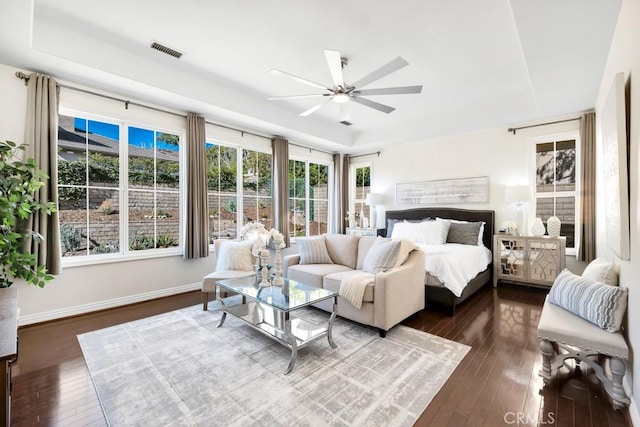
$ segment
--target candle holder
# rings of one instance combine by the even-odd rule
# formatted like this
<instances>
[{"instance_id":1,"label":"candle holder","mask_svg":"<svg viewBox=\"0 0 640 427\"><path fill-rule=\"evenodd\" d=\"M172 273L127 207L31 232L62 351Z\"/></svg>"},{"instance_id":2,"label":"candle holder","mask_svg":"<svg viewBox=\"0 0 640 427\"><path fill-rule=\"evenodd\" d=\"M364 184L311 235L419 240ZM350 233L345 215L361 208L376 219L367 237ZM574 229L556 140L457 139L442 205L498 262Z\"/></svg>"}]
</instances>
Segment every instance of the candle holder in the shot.
<instances>
[{"instance_id":1,"label":"candle holder","mask_svg":"<svg viewBox=\"0 0 640 427\"><path fill-rule=\"evenodd\" d=\"M261 265L261 270L262 280L260 283L260 287L267 287L272 285L269 281L269 269L268 262L270 257L267 249L261 251L260 255Z\"/></svg>"},{"instance_id":2,"label":"candle holder","mask_svg":"<svg viewBox=\"0 0 640 427\"><path fill-rule=\"evenodd\" d=\"M281 249L284 245L284 242L281 240L274 240L275 250L275 276L273 279L273 285L280 286L284 285L284 280L282 276L282 262Z\"/></svg>"}]
</instances>

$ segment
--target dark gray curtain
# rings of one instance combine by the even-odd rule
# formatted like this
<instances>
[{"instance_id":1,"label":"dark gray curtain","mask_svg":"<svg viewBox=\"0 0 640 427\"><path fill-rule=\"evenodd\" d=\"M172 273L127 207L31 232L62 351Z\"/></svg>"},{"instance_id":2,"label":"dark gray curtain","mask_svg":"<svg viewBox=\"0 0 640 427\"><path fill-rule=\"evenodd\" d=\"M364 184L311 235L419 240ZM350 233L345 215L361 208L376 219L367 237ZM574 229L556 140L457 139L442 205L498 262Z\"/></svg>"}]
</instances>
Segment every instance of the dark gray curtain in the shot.
<instances>
[{"instance_id":1,"label":"dark gray curtain","mask_svg":"<svg viewBox=\"0 0 640 427\"><path fill-rule=\"evenodd\" d=\"M349 184L349 157L346 155L337 153L333 155L334 175L334 205L332 227L332 233L345 233L346 229L346 222L345 218L348 210Z\"/></svg>"},{"instance_id":2,"label":"dark gray curtain","mask_svg":"<svg viewBox=\"0 0 640 427\"><path fill-rule=\"evenodd\" d=\"M273 192L272 199L272 209L274 221L274 228L281 232L284 236L286 247L290 247L289 228L289 155L289 145L287 140L280 137L272 138L272 188Z\"/></svg>"},{"instance_id":3,"label":"dark gray curtain","mask_svg":"<svg viewBox=\"0 0 640 427\"><path fill-rule=\"evenodd\" d=\"M581 184L580 201L581 205L580 214L580 243L578 253L578 260L589 262L596 258L596 238L595 211L596 207L595 198L596 163L595 154L595 112L590 112L582 115L580 132L581 148L580 182Z\"/></svg>"},{"instance_id":4,"label":"dark gray curtain","mask_svg":"<svg viewBox=\"0 0 640 427\"><path fill-rule=\"evenodd\" d=\"M207 195L206 159L205 150L205 121L204 117L189 113L187 117L187 195L187 210L185 248L184 258L188 259L208 257L209 253L209 229Z\"/></svg>"},{"instance_id":5,"label":"dark gray curtain","mask_svg":"<svg viewBox=\"0 0 640 427\"><path fill-rule=\"evenodd\" d=\"M25 138L28 145L27 156L35 159L39 167L50 177L35 195L35 199L39 203L53 202L58 207L57 141L58 129L58 95L59 91L55 79L48 76L36 73L29 74L28 87L27 116ZM32 216L31 229L43 236L44 241L39 244L32 242L31 251L36 257L37 266L46 266L48 273L55 275L60 274L61 262L61 249L58 211L50 215L40 212Z\"/></svg>"}]
</instances>

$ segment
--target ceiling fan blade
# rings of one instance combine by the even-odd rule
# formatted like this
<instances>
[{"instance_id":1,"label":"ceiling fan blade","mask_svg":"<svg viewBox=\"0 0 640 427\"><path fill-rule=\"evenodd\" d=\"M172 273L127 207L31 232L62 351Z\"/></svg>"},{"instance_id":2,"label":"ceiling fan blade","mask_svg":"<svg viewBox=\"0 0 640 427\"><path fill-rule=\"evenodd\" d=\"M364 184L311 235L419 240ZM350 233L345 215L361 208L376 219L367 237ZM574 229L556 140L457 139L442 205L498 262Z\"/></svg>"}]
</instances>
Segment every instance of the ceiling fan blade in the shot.
<instances>
[{"instance_id":1,"label":"ceiling fan blade","mask_svg":"<svg viewBox=\"0 0 640 427\"><path fill-rule=\"evenodd\" d=\"M340 53L339 51L331 50L324 50L328 66L332 77L333 83L335 87L344 87L344 81L342 69L342 65Z\"/></svg>"},{"instance_id":2,"label":"ceiling fan blade","mask_svg":"<svg viewBox=\"0 0 640 427\"><path fill-rule=\"evenodd\" d=\"M325 90L331 90L331 89L319 84L303 78L275 69L273 69L268 72L275 75L280 75L291 78L292 79L304 84L319 88Z\"/></svg>"},{"instance_id":3,"label":"ceiling fan blade","mask_svg":"<svg viewBox=\"0 0 640 427\"><path fill-rule=\"evenodd\" d=\"M340 121L345 122L351 122L352 118L351 117L351 106L350 108L351 103L343 103L338 105L340 105Z\"/></svg>"},{"instance_id":4,"label":"ceiling fan blade","mask_svg":"<svg viewBox=\"0 0 640 427\"><path fill-rule=\"evenodd\" d=\"M330 102L331 99L330 98L325 101L319 104L318 104L311 108L299 114L299 116L304 117L305 117L311 114L316 111L329 102Z\"/></svg>"},{"instance_id":5,"label":"ceiling fan blade","mask_svg":"<svg viewBox=\"0 0 640 427\"><path fill-rule=\"evenodd\" d=\"M353 87L359 88L363 87L392 73L408 65L407 61L400 57L395 58L395 59L383 66L364 77L357 81L353 83Z\"/></svg>"},{"instance_id":6,"label":"ceiling fan blade","mask_svg":"<svg viewBox=\"0 0 640 427\"><path fill-rule=\"evenodd\" d=\"M405 94L417 94L421 93L422 85L418 86L395 87L387 88L382 88L370 89L356 90L352 92L355 95L363 95L367 96L376 95L382 95Z\"/></svg>"},{"instance_id":7,"label":"ceiling fan blade","mask_svg":"<svg viewBox=\"0 0 640 427\"><path fill-rule=\"evenodd\" d=\"M352 101L369 107L388 114L394 111L396 108L367 99L366 98L352 97L351 99Z\"/></svg>"},{"instance_id":8,"label":"ceiling fan blade","mask_svg":"<svg viewBox=\"0 0 640 427\"><path fill-rule=\"evenodd\" d=\"M329 96L332 94L309 94L305 95L300 95L284 96L272 97L266 98L269 100L278 100L299 99L309 98L320 97Z\"/></svg>"}]
</instances>

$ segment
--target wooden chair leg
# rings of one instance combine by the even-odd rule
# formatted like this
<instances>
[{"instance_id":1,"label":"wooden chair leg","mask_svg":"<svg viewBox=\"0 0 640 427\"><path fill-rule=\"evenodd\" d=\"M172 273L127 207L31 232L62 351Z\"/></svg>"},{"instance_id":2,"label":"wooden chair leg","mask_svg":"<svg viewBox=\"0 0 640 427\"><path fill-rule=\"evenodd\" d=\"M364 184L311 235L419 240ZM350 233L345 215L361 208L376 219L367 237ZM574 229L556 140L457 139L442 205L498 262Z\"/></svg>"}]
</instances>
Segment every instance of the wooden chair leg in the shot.
<instances>
[{"instance_id":1,"label":"wooden chair leg","mask_svg":"<svg viewBox=\"0 0 640 427\"><path fill-rule=\"evenodd\" d=\"M630 400L626 395L623 388L622 382L626 369L625 361L616 357L611 357L610 362L610 367L612 375L612 389L610 395L613 400L613 405L615 409L622 409L629 405Z\"/></svg>"},{"instance_id":2,"label":"wooden chair leg","mask_svg":"<svg viewBox=\"0 0 640 427\"><path fill-rule=\"evenodd\" d=\"M540 349L542 356L543 360L542 365L542 369L539 373L539 376L543 378L544 385L549 385L553 377L551 366L551 363L555 353L554 349L554 345L549 341L541 338L540 343Z\"/></svg>"},{"instance_id":3,"label":"wooden chair leg","mask_svg":"<svg viewBox=\"0 0 640 427\"><path fill-rule=\"evenodd\" d=\"M203 292L203 311L208 311L209 292Z\"/></svg>"}]
</instances>

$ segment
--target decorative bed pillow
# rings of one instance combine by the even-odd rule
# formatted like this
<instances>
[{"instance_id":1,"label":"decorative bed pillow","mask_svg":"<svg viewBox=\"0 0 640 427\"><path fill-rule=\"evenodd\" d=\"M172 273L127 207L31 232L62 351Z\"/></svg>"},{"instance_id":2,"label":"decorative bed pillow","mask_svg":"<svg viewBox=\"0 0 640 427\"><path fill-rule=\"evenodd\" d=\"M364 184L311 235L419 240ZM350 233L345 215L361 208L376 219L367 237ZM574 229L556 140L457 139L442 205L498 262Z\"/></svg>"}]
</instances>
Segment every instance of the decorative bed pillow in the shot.
<instances>
[{"instance_id":1,"label":"decorative bed pillow","mask_svg":"<svg viewBox=\"0 0 640 427\"><path fill-rule=\"evenodd\" d=\"M480 225L478 232L477 239L477 245L484 246L483 238L485 222L483 221L473 222L460 220L450 219L442 219L448 221L450 221L452 225L453 224L475 224L479 223ZM450 244L452 242L446 241Z\"/></svg>"},{"instance_id":2,"label":"decorative bed pillow","mask_svg":"<svg viewBox=\"0 0 640 427\"><path fill-rule=\"evenodd\" d=\"M225 241L220 243L218 251L216 255L216 271L229 270L252 271L253 269L254 258L252 254L253 241Z\"/></svg>"},{"instance_id":3,"label":"decorative bed pillow","mask_svg":"<svg viewBox=\"0 0 640 427\"><path fill-rule=\"evenodd\" d=\"M427 221L432 219L430 218L424 218L426 219L418 220L413 220L391 219L387 219L386 230L386 237L392 237L393 231L395 224L403 222L415 223L419 223L423 221Z\"/></svg>"},{"instance_id":4,"label":"decorative bed pillow","mask_svg":"<svg viewBox=\"0 0 640 427\"><path fill-rule=\"evenodd\" d=\"M455 243L469 245L478 245L478 238L483 222L468 222L464 223L451 221L446 241L448 243Z\"/></svg>"},{"instance_id":5,"label":"decorative bed pillow","mask_svg":"<svg viewBox=\"0 0 640 427\"><path fill-rule=\"evenodd\" d=\"M420 227L420 223L416 223L412 222L402 221L394 224L392 231L391 238L396 239L406 239L414 242L418 241L421 230Z\"/></svg>"},{"instance_id":6,"label":"decorative bed pillow","mask_svg":"<svg viewBox=\"0 0 640 427\"><path fill-rule=\"evenodd\" d=\"M300 237L296 238L296 244L297 244L300 256L300 260L299 264L334 264L328 253L324 236L315 236L313 237L308 237L304 238Z\"/></svg>"},{"instance_id":7,"label":"decorative bed pillow","mask_svg":"<svg viewBox=\"0 0 640 427\"><path fill-rule=\"evenodd\" d=\"M564 269L557 277L549 293L549 301L575 314L609 332L617 332L620 328L627 304L627 289L609 285L576 275Z\"/></svg>"},{"instance_id":8,"label":"decorative bed pillow","mask_svg":"<svg viewBox=\"0 0 640 427\"><path fill-rule=\"evenodd\" d=\"M437 245L446 243L447 236L451 222L436 219L435 221L427 221L420 224L421 228L420 238L416 243L421 243L433 245Z\"/></svg>"},{"instance_id":9,"label":"decorative bed pillow","mask_svg":"<svg viewBox=\"0 0 640 427\"><path fill-rule=\"evenodd\" d=\"M395 266L400 250L401 242L399 241L381 237L377 237L377 238L367 253L363 261L363 271L371 273L378 273L387 271Z\"/></svg>"},{"instance_id":10,"label":"decorative bed pillow","mask_svg":"<svg viewBox=\"0 0 640 427\"><path fill-rule=\"evenodd\" d=\"M618 276L613 263L607 261L603 258L598 257L589 263L582 274L582 277L586 278L614 286L618 286Z\"/></svg>"}]
</instances>

